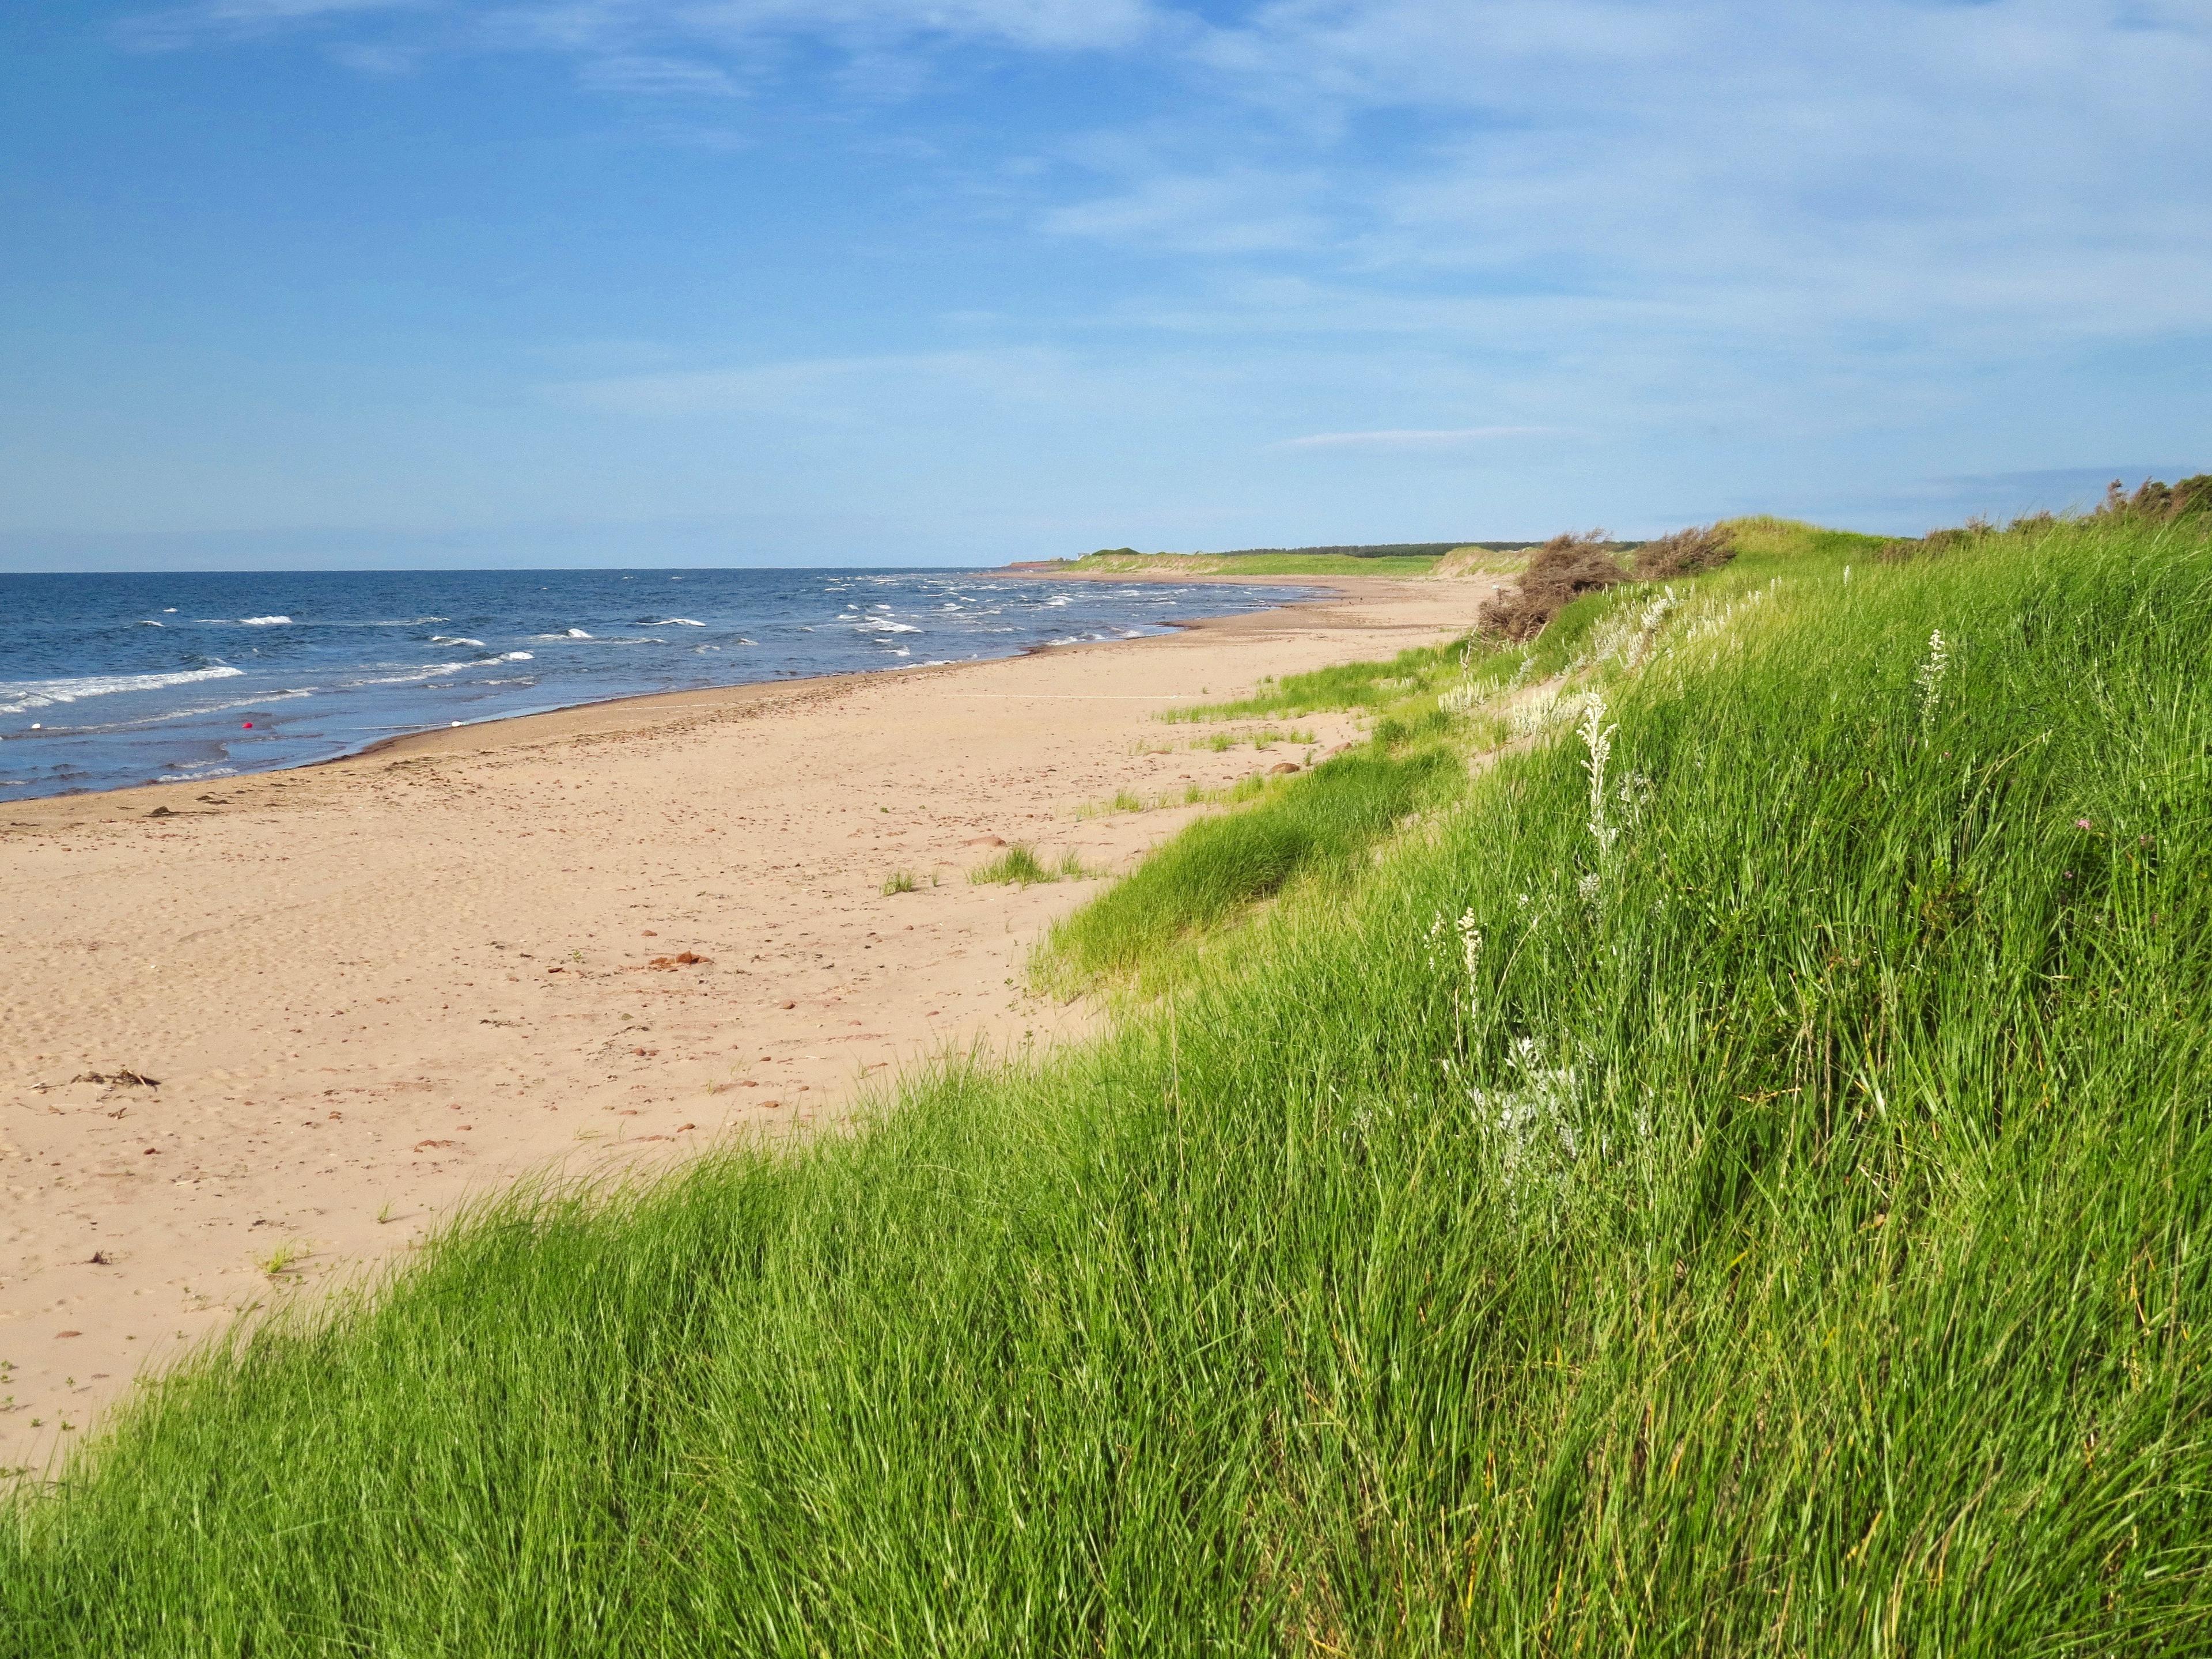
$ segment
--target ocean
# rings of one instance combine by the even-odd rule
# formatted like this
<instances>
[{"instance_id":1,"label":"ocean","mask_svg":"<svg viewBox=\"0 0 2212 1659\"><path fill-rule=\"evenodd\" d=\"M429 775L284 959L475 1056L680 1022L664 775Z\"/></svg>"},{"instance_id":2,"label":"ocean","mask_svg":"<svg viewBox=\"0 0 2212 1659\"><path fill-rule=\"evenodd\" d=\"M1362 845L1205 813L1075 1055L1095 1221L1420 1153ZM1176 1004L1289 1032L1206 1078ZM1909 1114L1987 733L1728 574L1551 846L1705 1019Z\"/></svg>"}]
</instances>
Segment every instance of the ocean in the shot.
<instances>
[{"instance_id":1,"label":"ocean","mask_svg":"<svg viewBox=\"0 0 2212 1659\"><path fill-rule=\"evenodd\" d=\"M887 672L1162 632L1174 621L1264 609L1300 595L1280 587L1051 580L975 572L778 570L0 574L0 802L152 782L206 781L327 760L401 734L653 692L866 671Z\"/></svg>"}]
</instances>

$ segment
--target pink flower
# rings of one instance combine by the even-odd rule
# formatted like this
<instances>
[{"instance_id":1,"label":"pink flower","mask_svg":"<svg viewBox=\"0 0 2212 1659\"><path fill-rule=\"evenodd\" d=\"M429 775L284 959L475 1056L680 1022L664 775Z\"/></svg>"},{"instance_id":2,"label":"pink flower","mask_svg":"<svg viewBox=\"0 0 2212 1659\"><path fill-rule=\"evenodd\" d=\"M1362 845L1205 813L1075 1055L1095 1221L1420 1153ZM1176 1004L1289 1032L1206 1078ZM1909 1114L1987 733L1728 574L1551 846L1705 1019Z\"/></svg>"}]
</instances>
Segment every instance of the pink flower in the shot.
<instances>
[{"instance_id":1,"label":"pink flower","mask_svg":"<svg viewBox=\"0 0 2212 1659\"><path fill-rule=\"evenodd\" d=\"M2084 817L2075 819L2075 824L2078 829L2086 831L2091 830L2094 826L2091 819Z\"/></svg>"}]
</instances>

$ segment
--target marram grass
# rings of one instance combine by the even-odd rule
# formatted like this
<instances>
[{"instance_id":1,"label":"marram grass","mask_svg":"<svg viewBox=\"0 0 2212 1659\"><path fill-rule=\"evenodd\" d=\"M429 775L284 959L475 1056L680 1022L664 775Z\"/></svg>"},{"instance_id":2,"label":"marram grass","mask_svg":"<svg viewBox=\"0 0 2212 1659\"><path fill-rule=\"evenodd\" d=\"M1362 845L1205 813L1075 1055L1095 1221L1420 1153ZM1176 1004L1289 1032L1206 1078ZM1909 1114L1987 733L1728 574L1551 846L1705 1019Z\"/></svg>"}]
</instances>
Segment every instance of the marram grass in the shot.
<instances>
[{"instance_id":1,"label":"marram grass","mask_svg":"<svg viewBox=\"0 0 2212 1659\"><path fill-rule=\"evenodd\" d=\"M1825 558L1698 588L1592 708L1495 766L1345 893L1290 894L1197 975L1090 1048L1025 1067L923 1076L866 1132L775 1155L735 1151L661 1183L595 1194L524 1193L460 1223L385 1291L316 1323L279 1324L170 1377L0 1528L0 1651L138 1655L828 1654L2199 1655L2212 1647L2212 1376L2206 1372L2212 1028L2212 555L2202 543L2128 526L2083 526L1843 577Z\"/></svg>"}]
</instances>

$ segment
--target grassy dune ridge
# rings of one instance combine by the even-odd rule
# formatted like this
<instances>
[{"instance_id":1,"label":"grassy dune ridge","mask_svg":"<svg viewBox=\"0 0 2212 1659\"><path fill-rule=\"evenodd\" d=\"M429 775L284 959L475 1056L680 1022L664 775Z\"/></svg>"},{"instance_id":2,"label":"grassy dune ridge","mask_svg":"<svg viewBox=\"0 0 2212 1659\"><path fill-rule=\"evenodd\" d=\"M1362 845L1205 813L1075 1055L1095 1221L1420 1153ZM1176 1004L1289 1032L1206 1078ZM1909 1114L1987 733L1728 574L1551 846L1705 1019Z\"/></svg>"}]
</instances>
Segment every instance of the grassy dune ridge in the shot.
<instances>
[{"instance_id":1,"label":"grassy dune ridge","mask_svg":"<svg viewBox=\"0 0 2212 1659\"><path fill-rule=\"evenodd\" d=\"M2212 1376L2206 1372L2212 824L2212 548L2179 527L2094 522L1880 567L1799 543L1665 592L1638 587L1578 603L1529 652L1425 665L1406 692L1445 720L1507 721L1523 738L1352 883L1301 885L1097 1044L1023 1066L944 1067L857 1135L771 1155L733 1152L649 1187L515 1195L460 1223L384 1292L316 1322L276 1325L154 1388L52 1495L18 1501L0 1528L0 1651L174 1653L2200 1653L2212 1639Z\"/></svg>"},{"instance_id":2,"label":"grassy dune ridge","mask_svg":"<svg viewBox=\"0 0 2212 1659\"><path fill-rule=\"evenodd\" d=\"M1092 552L1066 562L1069 572L1079 574L1131 574L1157 575L1313 575L1416 577L1427 574L1439 562L1436 555L1355 556L1288 551L1277 553L1206 554L1115 552Z\"/></svg>"}]
</instances>

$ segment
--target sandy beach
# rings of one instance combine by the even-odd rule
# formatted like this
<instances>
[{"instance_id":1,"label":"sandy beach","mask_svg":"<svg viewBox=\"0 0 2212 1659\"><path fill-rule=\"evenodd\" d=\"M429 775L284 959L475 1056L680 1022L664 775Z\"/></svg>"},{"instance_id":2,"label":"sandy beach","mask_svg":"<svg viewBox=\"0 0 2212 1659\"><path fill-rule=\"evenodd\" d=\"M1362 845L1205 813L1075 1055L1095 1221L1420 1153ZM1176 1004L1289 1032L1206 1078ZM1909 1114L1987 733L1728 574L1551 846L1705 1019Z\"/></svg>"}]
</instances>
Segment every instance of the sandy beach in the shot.
<instances>
[{"instance_id":1,"label":"sandy beach","mask_svg":"<svg viewBox=\"0 0 2212 1659\"><path fill-rule=\"evenodd\" d=\"M400 1255L459 1204L533 1170L586 1170L696 1152L727 1133L785 1134L839 1121L869 1081L945 1050L1006 1049L1080 1032L1092 1011L1029 996L1022 963L1045 927L1097 889L1096 879L1023 888L970 884L968 872L1014 840L1117 872L1206 808L1099 811L1122 789L1152 800L1316 757L1357 734L1348 717L1300 719L1313 744L1193 748L1194 728L1159 722L1161 710L1243 692L1261 677L1389 653L1464 629L1488 583L1332 580L1333 597L1148 639L902 673L673 694L413 737L358 757L301 770L16 804L0 821L0 1467L38 1472L137 1376L256 1308L307 1296ZM916 890L884 892L899 871Z\"/></svg>"}]
</instances>

